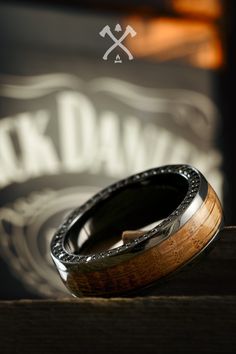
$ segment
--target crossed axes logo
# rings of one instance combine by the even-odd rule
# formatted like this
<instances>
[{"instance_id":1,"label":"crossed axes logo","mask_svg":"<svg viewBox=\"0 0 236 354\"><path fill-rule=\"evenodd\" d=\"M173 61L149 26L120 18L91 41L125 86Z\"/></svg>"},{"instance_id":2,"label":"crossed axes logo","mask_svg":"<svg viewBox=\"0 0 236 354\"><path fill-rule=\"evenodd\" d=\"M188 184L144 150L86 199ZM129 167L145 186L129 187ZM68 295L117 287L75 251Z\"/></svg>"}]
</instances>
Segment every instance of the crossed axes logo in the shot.
<instances>
[{"instance_id":1,"label":"crossed axes logo","mask_svg":"<svg viewBox=\"0 0 236 354\"><path fill-rule=\"evenodd\" d=\"M107 60L109 55L114 49L118 47L122 49L127 55L129 59L129 60L133 60L133 56L127 47L122 43L129 34L132 37L136 36L136 32L130 25L126 26L126 28L123 34L120 38L116 38L112 32L110 28L111 27L107 25L99 32L100 36L104 38L107 34L114 42L114 44L110 47L108 49L103 56L103 60ZM122 31L121 25L117 24L114 31L118 32ZM122 62L119 55L117 55L115 61L113 62L117 63L121 63Z\"/></svg>"}]
</instances>

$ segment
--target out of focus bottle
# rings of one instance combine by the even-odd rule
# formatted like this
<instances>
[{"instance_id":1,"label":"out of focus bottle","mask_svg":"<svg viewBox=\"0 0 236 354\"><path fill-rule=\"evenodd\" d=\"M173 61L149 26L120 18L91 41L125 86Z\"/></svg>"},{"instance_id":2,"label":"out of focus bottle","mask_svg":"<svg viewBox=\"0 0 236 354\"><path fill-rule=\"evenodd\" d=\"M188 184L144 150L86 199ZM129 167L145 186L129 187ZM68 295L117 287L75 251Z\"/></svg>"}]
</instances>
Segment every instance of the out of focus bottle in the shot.
<instances>
[{"instance_id":1,"label":"out of focus bottle","mask_svg":"<svg viewBox=\"0 0 236 354\"><path fill-rule=\"evenodd\" d=\"M227 178L222 167L225 160L222 147L222 104L219 80L224 63L223 38L222 25L225 18L221 0L190 1L174 0L170 1L146 2L144 7L135 2L114 4L103 2L95 6L93 2L75 3L60 8L53 2L48 5L14 4L0 6L0 40L1 44L0 69L0 223L1 282L7 285L0 290L0 298L45 297L65 296L65 290L52 265L49 252L49 243L55 229L69 211L83 202L99 189L116 180L141 170L164 164L189 163L203 171L223 201L227 184Z\"/></svg>"}]
</instances>

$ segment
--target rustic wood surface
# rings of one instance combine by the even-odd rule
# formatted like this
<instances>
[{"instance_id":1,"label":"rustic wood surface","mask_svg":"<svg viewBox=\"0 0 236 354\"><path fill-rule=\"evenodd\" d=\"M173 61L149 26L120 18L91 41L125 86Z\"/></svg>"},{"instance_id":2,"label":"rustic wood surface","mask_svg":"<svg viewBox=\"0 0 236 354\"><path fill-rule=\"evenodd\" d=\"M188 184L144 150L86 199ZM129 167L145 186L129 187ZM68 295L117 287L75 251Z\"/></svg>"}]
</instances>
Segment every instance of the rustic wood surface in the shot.
<instances>
[{"instance_id":1,"label":"rustic wood surface","mask_svg":"<svg viewBox=\"0 0 236 354\"><path fill-rule=\"evenodd\" d=\"M90 354L103 353L131 354L144 353L236 353L236 245L236 228L225 230L212 252L194 267L189 268L168 281L155 290L155 296L117 299L86 298L80 299L69 298L65 299L35 301L29 300L0 302L0 354L17 353L37 353L66 353Z\"/></svg>"},{"instance_id":2,"label":"rustic wood surface","mask_svg":"<svg viewBox=\"0 0 236 354\"><path fill-rule=\"evenodd\" d=\"M0 304L1 320L0 319L1 353L50 353L79 353L83 354L108 353L126 354L137 353L236 353L236 297L206 297L156 297L128 299L90 299L55 301L19 301Z\"/></svg>"}]
</instances>

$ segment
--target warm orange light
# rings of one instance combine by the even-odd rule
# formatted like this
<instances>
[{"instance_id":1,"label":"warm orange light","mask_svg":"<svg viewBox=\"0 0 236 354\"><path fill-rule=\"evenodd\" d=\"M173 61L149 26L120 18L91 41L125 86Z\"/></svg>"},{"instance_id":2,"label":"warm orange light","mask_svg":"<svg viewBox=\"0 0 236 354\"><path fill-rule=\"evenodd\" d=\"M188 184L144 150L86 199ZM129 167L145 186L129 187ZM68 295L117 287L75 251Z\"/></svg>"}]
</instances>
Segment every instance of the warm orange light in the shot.
<instances>
[{"instance_id":1,"label":"warm orange light","mask_svg":"<svg viewBox=\"0 0 236 354\"><path fill-rule=\"evenodd\" d=\"M219 0L172 0L172 8L178 13L185 15L192 15L204 18L208 18L215 19L219 18L222 14L223 10L222 9L222 2Z\"/></svg>"},{"instance_id":2,"label":"warm orange light","mask_svg":"<svg viewBox=\"0 0 236 354\"><path fill-rule=\"evenodd\" d=\"M209 22L186 19L163 18L165 17L157 18L145 19L141 17L128 17L125 22L133 27L137 33L136 37L132 38L127 37L126 41L126 45L131 51L135 57L139 57L154 59L159 61L178 60L186 62L199 67L208 68L217 68L221 66L223 61L221 43L219 36L217 25Z\"/></svg>"}]
</instances>

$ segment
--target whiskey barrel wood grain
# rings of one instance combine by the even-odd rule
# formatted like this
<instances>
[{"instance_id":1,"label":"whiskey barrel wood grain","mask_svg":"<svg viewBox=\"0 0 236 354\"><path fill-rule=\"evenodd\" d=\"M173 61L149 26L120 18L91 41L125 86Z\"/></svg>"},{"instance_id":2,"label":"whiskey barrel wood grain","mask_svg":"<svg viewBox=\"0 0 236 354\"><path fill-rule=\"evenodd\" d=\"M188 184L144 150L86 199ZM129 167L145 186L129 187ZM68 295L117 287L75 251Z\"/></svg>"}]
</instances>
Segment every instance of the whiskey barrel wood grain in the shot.
<instances>
[{"instance_id":1,"label":"whiskey barrel wood grain","mask_svg":"<svg viewBox=\"0 0 236 354\"><path fill-rule=\"evenodd\" d=\"M147 286L168 275L185 264L201 251L216 233L222 221L222 210L219 200L211 186L209 184L207 197L199 209L186 223L186 224L161 243L125 261L120 264L102 270L87 272L82 272L76 267L71 271L66 280L66 284L73 294L91 296L95 295L106 296L127 292Z\"/></svg>"},{"instance_id":2,"label":"whiskey barrel wood grain","mask_svg":"<svg viewBox=\"0 0 236 354\"><path fill-rule=\"evenodd\" d=\"M176 274L165 282L162 282L159 287L153 290L153 294L164 295L190 295L194 296L199 295L236 295L236 289L236 227L226 227L220 233L220 237L215 243L214 247L208 254L193 265L185 268L180 272Z\"/></svg>"}]
</instances>

